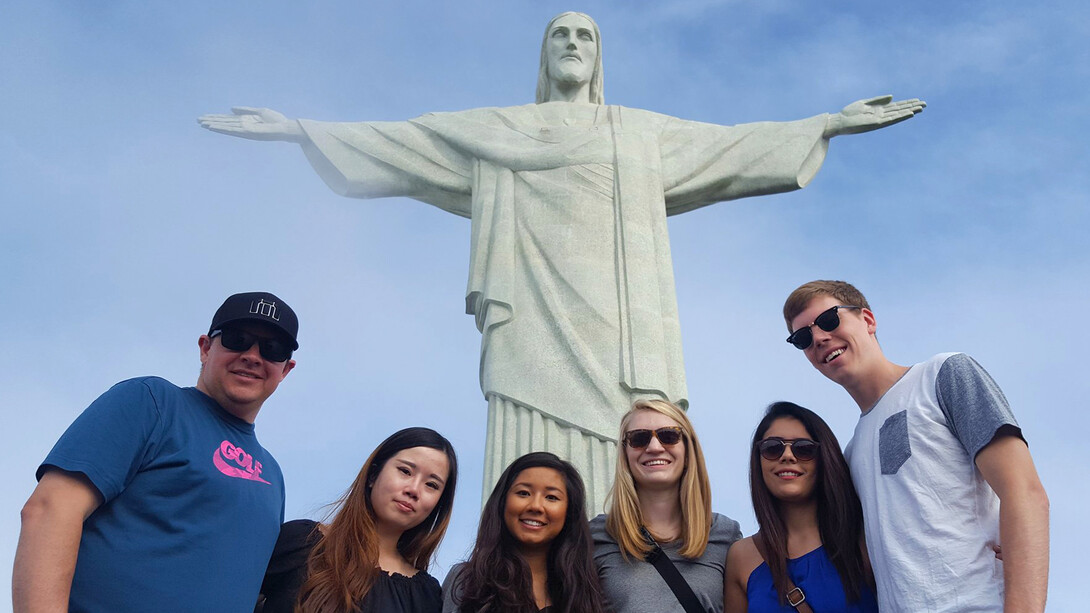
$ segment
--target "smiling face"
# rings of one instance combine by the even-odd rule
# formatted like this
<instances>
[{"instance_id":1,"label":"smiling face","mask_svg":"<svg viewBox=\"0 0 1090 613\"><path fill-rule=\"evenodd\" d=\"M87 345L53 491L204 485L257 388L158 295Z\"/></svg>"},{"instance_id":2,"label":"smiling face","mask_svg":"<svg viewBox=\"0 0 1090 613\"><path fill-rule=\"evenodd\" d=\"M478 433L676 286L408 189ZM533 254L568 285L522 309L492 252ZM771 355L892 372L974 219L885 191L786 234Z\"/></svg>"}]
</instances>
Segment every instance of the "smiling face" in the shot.
<instances>
[{"instance_id":1,"label":"smiling face","mask_svg":"<svg viewBox=\"0 0 1090 613\"><path fill-rule=\"evenodd\" d=\"M647 447L640 449L624 446L629 470L638 491L643 490L673 488L677 488L685 469L686 453L686 442L685 437L675 445L664 446L657 437L653 437ZM627 426L626 431L645 429L654 430L665 427L681 427L676 421L654 410L640 410L635 413Z\"/></svg>"},{"instance_id":2,"label":"smiling face","mask_svg":"<svg viewBox=\"0 0 1090 613\"><path fill-rule=\"evenodd\" d=\"M874 317L869 308L857 309L839 309L837 313L840 323L838 327L828 332L815 325L811 327L813 342L803 352L812 365L825 376L850 390L855 385L864 380L870 369L883 362L882 355L875 336L876 328ZM837 299L825 294L819 294L791 321L791 330L795 331L814 322L818 315L832 307L844 304Z\"/></svg>"},{"instance_id":3,"label":"smiling face","mask_svg":"<svg viewBox=\"0 0 1090 613\"><path fill-rule=\"evenodd\" d=\"M439 501L446 484L449 472L449 462L445 452L427 447L414 447L398 451L383 465L371 487L370 497L377 529L398 535L420 524L431 512Z\"/></svg>"},{"instance_id":4,"label":"smiling face","mask_svg":"<svg viewBox=\"0 0 1090 613\"><path fill-rule=\"evenodd\" d=\"M506 528L522 549L547 549L552 542L563 530L568 507L568 494L563 475L555 469L544 467L532 467L521 471L516 477L505 498L504 521Z\"/></svg>"},{"instance_id":5,"label":"smiling face","mask_svg":"<svg viewBox=\"0 0 1090 613\"><path fill-rule=\"evenodd\" d=\"M201 335L199 342L202 367L196 388L215 400L222 408L240 419L252 423L265 400L270 396L295 365L295 361L290 359L283 362L272 362L260 356L259 343L255 342L249 349L239 352L223 348L221 337L211 338L207 335ZM238 328L257 337L272 338L277 333L261 324L244 324Z\"/></svg>"},{"instance_id":6,"label":"smiling face","mask_svg":"<svg viewBox=\"0 0 1090 613\"><path fill-rule=\"evenodd\" d=\"M547 71L550 79L556 84L573 85L589 83L593 76L598 57L598 43L595 38L594 26L584 17L573 14L567 14L557 19L548 30L546 43Z\"/></svg>"},{"instance_id":7,"label":"smiling face","mask_svg":"<svg viewBox=\"0 0 1090 613\"><path fill-rule=\"evenodd\" d=\"M795 457L791 446L786 446L783 454L776 460L770 460L760 457L761 471L764 482L773 497L783 502L806 502L812 497L819 475L818 458L806 461L800 461ZM761 440L776 437L789 441L800 439L812 439L811 435L800 421L792 417L782 417L774 420L763 435Z\"/></svg>"}]
</instances>

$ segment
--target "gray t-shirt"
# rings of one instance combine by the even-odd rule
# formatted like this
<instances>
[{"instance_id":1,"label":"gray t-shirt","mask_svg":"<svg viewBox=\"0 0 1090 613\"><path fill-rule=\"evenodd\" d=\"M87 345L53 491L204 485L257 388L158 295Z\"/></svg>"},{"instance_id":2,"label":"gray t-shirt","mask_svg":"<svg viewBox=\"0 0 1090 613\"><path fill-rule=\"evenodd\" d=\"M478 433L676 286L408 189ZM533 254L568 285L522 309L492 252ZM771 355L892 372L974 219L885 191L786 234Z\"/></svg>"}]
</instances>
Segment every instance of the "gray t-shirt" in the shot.
<instances>
[{"instance_id":1,"label":"gray t-shirt","mask_svg":"<svg viewBox=\"0 0 1090 613\"><path fill-rule=\"evenodd\" d=\"M451 567L442 585L443 602L442 613L458 613L459 609L459 603L462 591L461 588L460 575L466 563L460 562Z\"/></svg>"},{"instance_id":2,"label":"gray t-shirt","mask_svg":"<svg viewBox=\"0 0 1090 613\"><path fill-rule=\"evenodd\" d=\"M845 453L864 511L867 546L876 580L880 611L884 613L957 613L1002 611L1003 602L1003 569L990 546L999 540L999 499L975 466L975 455L998 435L1022 436L1007 401L991 377L969 355L946 353L913 366L872 408L862 414Z\"/></svg>"},{"instance_id":3,"label":"gray t-shirt","mask_svg":"<svg viewBox=\"0 0 1090 613\"><path fill-rule=\"evenodd\" d=\"M615 613L685 613L681 604L654 566L642 560L622 557L619 547L605 529L605 515L600 515L589 522L594 543L594 558L609 609ZM694 592L705 610L711 613L721 613L724 608L724 572L727 553L730 545L742 537L738 522L720 514L714 514L707 548L701 558L689 559L679 555L680 542L663 544L662 548Z\"/></svg>"}]
</instances>

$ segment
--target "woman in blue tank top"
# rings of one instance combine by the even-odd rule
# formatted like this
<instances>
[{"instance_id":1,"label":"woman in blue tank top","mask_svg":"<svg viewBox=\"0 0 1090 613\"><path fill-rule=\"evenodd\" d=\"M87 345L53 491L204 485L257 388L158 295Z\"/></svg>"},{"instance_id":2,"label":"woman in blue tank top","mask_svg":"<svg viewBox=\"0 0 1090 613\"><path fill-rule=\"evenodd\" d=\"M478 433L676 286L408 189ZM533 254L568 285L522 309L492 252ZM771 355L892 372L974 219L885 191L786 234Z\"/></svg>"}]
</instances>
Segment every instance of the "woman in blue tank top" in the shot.
<instances>
[{"instance_id":1,"label":"woman in blue tank top","mask_svg":"<svg viewBox=\"0 0 1090 613\"><path fill-rule=\"evenodd\" d=\"M725 583L725 613L796 612L801 598L815 612L877 613L873 578L863 543L862 509L837 439L825 422L812 411L786 401L770 405L754 434L750 466L751 495L760 532L736 543L728 553Z\"/></svg>"}]
</instances>

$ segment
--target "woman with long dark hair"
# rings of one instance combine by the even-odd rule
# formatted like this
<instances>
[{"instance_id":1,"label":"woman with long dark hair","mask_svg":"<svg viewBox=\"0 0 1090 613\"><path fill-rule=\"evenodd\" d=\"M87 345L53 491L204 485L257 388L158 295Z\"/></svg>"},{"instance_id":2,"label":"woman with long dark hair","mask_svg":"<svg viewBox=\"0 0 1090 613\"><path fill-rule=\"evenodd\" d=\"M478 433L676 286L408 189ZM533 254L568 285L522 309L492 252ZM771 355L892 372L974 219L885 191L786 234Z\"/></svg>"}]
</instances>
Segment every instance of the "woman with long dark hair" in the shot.
<instances>
[{"instance_id":1,"label":"woman with long dark hair","mask_svg":"<svg viewBox=\"0 0 1090 613\"><path fill-rule=\"evenodd\" d=\"M863 541L863 514L840 445L828 425L816 413L788 401L771 404L755 431L750 454L750 489L760 532L736 543L728 555L725 591L726 613L794 612L801 597L815 613L832 612L867 613L877 612L873 580Z\"/></svg>"},{"instance_id":2,"label":"woman with long dark hair","mask_svg":"<svg viewBox=\"0 0 1090 613\"><path fill-rule=\"evenodd\" d=\"M621 420L618 454L613 485L608 497L609 512L590 521L595 545L595 560L609 606L615 613L633 613L687 611L722 611L724 571L728 549L741 535L737 521L711 511L710 485L701 445L685 411L671 402L656 399L637 401ZM672 585L668 575L680 579Z\"/></svg>"},{"instance_id":3,"label":"woman with long dark hair","mask_svg":"<svg viewBox=\"0 0 1090 613\"><path fill-rule=\"evenodd\" d=\"M350 488L335 505L328 522L320 524L307 519L284 523L261 589L265 599L261 613L438 612L442 608L439 582L425 572L449 524L457 477L457 458L449 441L432 429L416 427L400 430L383 441L367 459Z\"/></svg>"},{"instance_id":4,"label":"woman with long dark hair","mask_svg":"<svg viewBox=\"0 0 1090 613\"><path fill-rule=\"evenodd\" d=\"M476 544L468 560L452 568L444 585L443 613L465 612L516 613L603 613L602 597L591 557L591 540L585 512L585 489L577 470L569 463L548 452L534 452L516 459L501 475L482 512Z\"/></svg>"}]
</instances>

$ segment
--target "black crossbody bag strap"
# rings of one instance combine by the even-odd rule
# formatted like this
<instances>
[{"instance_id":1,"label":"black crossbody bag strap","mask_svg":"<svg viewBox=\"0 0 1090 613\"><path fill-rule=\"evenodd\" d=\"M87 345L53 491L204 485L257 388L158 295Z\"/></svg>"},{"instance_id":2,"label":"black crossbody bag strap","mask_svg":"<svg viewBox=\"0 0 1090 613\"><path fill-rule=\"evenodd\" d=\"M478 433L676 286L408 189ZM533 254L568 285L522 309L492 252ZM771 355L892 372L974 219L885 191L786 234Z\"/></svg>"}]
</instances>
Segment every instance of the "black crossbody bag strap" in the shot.
<instances>
[{"instance_id":1,"label":"black crossbody bag strap","mask_svg":"<svg viewBox=\"0 0 1090 613\"><path fill-rule=\"evenodd\" d=\"M683 608L688 613L707 613L700 603L697 597L692 589L682 576L668 556L657 543L646 528L641 526L640 531L649 544L654 548L647 555L645 560L653 565L668 585Z\"/></svg>"}]
</instances>

